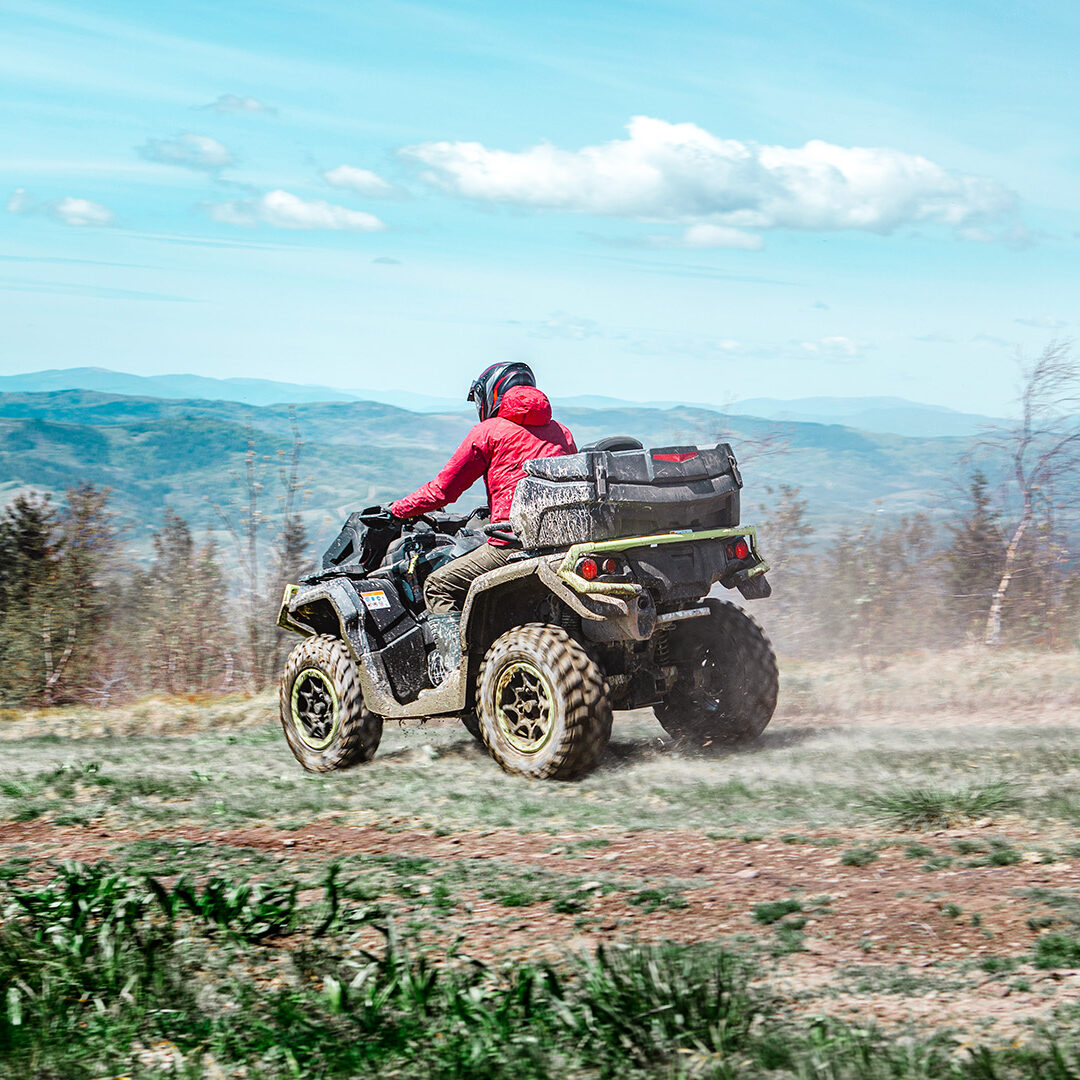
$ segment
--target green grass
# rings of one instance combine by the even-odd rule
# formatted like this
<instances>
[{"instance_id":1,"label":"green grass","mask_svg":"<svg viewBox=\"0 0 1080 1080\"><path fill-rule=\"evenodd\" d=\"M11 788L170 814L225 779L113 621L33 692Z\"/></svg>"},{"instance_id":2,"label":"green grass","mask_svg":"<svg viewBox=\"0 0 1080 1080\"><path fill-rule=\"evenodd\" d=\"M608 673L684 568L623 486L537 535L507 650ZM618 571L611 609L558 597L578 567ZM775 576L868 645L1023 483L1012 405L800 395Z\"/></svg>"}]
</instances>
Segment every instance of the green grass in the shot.
<instances>
[{"instance_id":1,"label":"green grass","mask_svg":"<svg viewBox=\"0 0 1080 1080\"><path fill-rule=\"evenodd\" d=\"M1061 968L1080 968L1080 939L1073 935L1055 932L1046 934L1037 939L1035 951L1035 965L1040 968L1050 969Z\"/></svg>"},{"instance_id":2,"label":"green grass","mask_svg":"<svg viewBox=\"0 0 1080 1080\"><path fill-rule=\"evenodd\" d=\"M803 911L803 904L797 899L783 899L782 900L761 902L754 905L753 910L753 916L756 921L766 925L772 924L790 914Z\"/></svg>"},{"instance_id":3,"label":"green grass","mask_svg":"<svg viewBox=\"0 0 1080 1080\"><path fill-rule=\"evenodd\" d=\"M866 797L867 805L880 814L892 826L908 829L945 828L966 820L1017 809L1021 801L1017 792L1009 783L998 781L989 784L958 789L950 789L927 786L898 787Z\"/></svg>"},{"instance_id":4,"label":"green grass","mask_svg":"<svg viewBox=\"0 0 1080 1080\"><path fill-rule=\"evenodd\" d=\"M164 1075L145 1064L145 1047L165 1045L174 1056L173 1076L200 1077L208 1068L263 1078L429 1077L539 1080L554 1076L779 1078L1010 1080L1036 1075L1068 1080L1080 1074L1080 1046L1064 1027L1059 1040L956 1054L954 1041L942 1033L913 1041L832 1020L786 1016L773 1008L771 989L751 963L711 944L612 947L556 962L494 967L469 962L402 936L387 915L352 907L337 886L338 872L327 875L322 901L303 910L231 879L196 890L117 873L112 867L68 864L51 883L0 893L7 914L0 931L0 1069L4 1075L49 1078ZM947 987L947 978L898 969L862 968L845 975L859 992L922 993ZM799 928L793 924L777 936L776 951L800 947ZM374 950L355 936L366 927L379 933L384 945Z\"/></svg>"},{"instance_id":5,"label":"green grass","mask_svg":"<svg viewBox=\"0 0 1080 1080\"><path fill-rule=\"evenodd\" d=\"M334 815L348 815L351 822L458 832L464 829L496 827L595 834L563 843L547 840L544 847L563 846L568 855L598 854L612 831L686 829L747 839L779 835L820 847L829 829L870 826L884 815L867 791L868 774L887 792L929 791L917 811L921 821L937 821L959 813L994 813L1015 803L1016 791L1030 791L1023 808L1032 815L1070 818L1073 811L1058 804L1072 793L1080 800L1080 761L1074 759L1072 729L1038 728L1038 739L1018 726L980 729L978 758L973 763L970 732L948 728L914 742L902 728L796 730L787 738L781 721L755 748L709 757L658 749L659 726L649 714L637 713L617 718L610 752L598 771L570 785L529 784L500 772L481 748L461 728L388 728L374 762L344 773L314 776L301 772L273 724L222 731L201 730L185 738L110 737L63 742L38 738L6 743L6 787L0 787L0 816L10 817L28 803L38 816L92 826L101 820L127 827L197 824L218 828L271 822L302 833L305 823ZM1017 787L1005 791L991 780L971 787L972 764L991 778L1008 772ZM906 797L898 823L911 824L911 799ZM1052 790L1038 779L1051 767L1056 770Z\"/></svg>"},{"instance_id":6,"label":"green grass","mask_svg":"<svg viewBox=\"0 0 1080 1080\"><path fill-rule=\"evenodd\" d=\"M859 867L865 866L875 861L879 858L879 851L869 848L853 848L845 851L840 858L843 865Z\"/></svg>"}]
</instances>

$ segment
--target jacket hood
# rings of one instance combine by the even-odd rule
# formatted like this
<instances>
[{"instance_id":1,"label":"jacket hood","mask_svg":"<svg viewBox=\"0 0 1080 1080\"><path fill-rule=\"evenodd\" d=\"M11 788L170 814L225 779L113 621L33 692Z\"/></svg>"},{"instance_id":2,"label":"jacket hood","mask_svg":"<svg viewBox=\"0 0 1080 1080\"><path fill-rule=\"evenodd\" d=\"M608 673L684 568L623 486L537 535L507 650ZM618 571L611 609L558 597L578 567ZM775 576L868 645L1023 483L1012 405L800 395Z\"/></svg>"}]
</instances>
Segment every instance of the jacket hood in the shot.
<instances>
[{"instance_id":1,"label":"jacket hood","mask_svg":"<svg viewBox=\"0 0 1080 1080\"><path fill-rule=\"evenodd\" d=\"M518 386L507 390L499 405L498 416L523 426L536 427L548 424L552 418L552 408L548 397L536 387Z\"/></svg>"}]
</instances>

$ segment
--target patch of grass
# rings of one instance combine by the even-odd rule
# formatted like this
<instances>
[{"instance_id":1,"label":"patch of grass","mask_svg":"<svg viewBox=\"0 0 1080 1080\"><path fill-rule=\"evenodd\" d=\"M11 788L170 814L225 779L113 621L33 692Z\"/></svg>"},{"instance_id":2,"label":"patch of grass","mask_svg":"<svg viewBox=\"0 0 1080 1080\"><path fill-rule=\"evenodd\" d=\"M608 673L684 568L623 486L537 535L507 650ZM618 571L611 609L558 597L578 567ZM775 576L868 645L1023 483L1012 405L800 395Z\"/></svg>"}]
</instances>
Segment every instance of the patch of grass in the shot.
<instances>
[{"instance_id":1,"label":"patch of grass","mask_svg":"<svg viewBox=\"0 0 1080 1080\"><path fill-rule=\"evenodd\" d=\"M857 994L890 994L906 996L920 996L930 991L941 991L964 985L963 979L937 973L911 970L907 965L894 966L850 966L840 973L843 982L850 984Z\"/></svg>"},{"instance_id":2,"label":"patch of grass","mask_svg":"<svg viewBox=\"0 0 1080 1080\"><path fill-rule=\"evenodd\" d=\"M661 888L653 887L640 890L628 897L628 902L633 905L642 907L646 914L651 913L661 908L676 910L688 908L689 904L679 891L671 888Z\"/></svg>"},{"instance_id":3,"label":"patch of grass","mask_svg":"<svg viewBox=\"0 0 1080 1080\"><path fill-rule=\"evenodd\" d=\"M941 912L948 917L955 920L962 914L962 909L960 906L950 902L941 906Z\"/></svg>"},{"instance_id":4,"label":"patch of grass","mask_svg":"<svg viewBox=\"0 0 1080 1080\"><path fill-rule=\"evenodd\" d=\"M868 865L879 858L879 851L869 848L853 848L845 851L840 858L843 865L860 867Z\"/></svg>"},{"instance_id":5,"label":"patch of grass","mask_svg":"<svg viewBox=\"0 0 1080 1080\"><path fill-rule=\"evenodd\" d=\"M898 787L867 797L865 802L893 826L906 829L947 828L966 820L1015 809L1020 805L1020 797L1011 784L1001 781L981 786L952 790L927 786Z\"/></svg>"},{"instance_id":6,"label":"patch of grass","mask_svg":"<svg viewBox=\"0 0 1080 1080\"><path fill-rule=\"evenodd\" d=\"M905 856L912 859L923 858L934 856L934 849L922 844L909 844L905 849Z\"/></svg>"},{"instance_id":7,"label":"patch of grass","mask_svg":"<svg viewBox=\"0 0 1080 1080\"><path fill-rule=\"evenodd\" d=\"M1080 968L1080 939L1072 935L1063 933L1048 933L1037 939L1035 948L1034 961L1037 967L1045 969L1068 968Z\"/></svg>"},{"instance_id":8,"label":"patch of grass","mask_svg":"<svg viewBox=\"0 0 1080 1080\"><path fill-rule=\"evenodd\" d=\"M537 891L520 889L512 889L505 892L498 897L499 903L506 907L526 907L540 902L541 898Z\"/></svg>"},{"instance_id":9,"label":"patch of grass","mask_svg":"<svg viewBox=\"0 0 1080 1080\"><path fill-rule=\"evenodd\" d=\"M978 853L983 853L988 850L988 846L982 842L964 838L954 841L952 845L953 849L958 853L964 855Z\"/></svg>"},{"instance_id":10,"label":"patch of grass","mask_svg":"<svg viewBox=\"0 0 1080 1080\"><path fill-rule=\"evenodd\" d=\"M773 901L762 902L754 905L753 912L753 917L756 921L765 925L769 925L779 921L787 915L803 911L803 904L798 900L792 898Z\"/></svg>"},{"instance_id":11,"label":"patch of grass","mask_svg":"<svg viewBox=\"0 0 1080 1080\"><path fill-rule=\"evenodd\" d=\"M25 856L16 856L0 864L0 880L5 882L24 877L35 866L35 861Z\"/></svg>"},{"instance_id":12,"label":"patch of grass","mask_svg":"<svg viewBox=\"0 0 1080 1080\"><path fill-rule=\"evenodd\" d=\"M1004 957L991 955L983 958L979 964L980 969L990 974L1009 972L1013 971L1020 964L1021 960L1015 957Z\"/></svg>"},{"instance_id":13,"label":"patch of grass","mask_svg":"<svg viewBox=\"0 0 1080 1080\"><path fill-rule=\"evenodd\" d=\"M922 867L923 870L929 872L935 872L942 869L946 869L954 865L955 861L953 857L946 855L935 855L928 860Z\"/></svg>"},{"instance_id":14,"label":"patch of grass","mask_svg":"<svg viewBox=\"0 0 1080 1080\"><path fill-rule=\"evenodd\" d=\"M776 957L786 956L796 952L804 951L805 945L805 935L801 932L805 922L804 918L781 923L776 926L774 941L770 949L771 954Z\"/></svg>"},{"instance_id":15,"label":"patch of grass","mask_svg":"<svg viewBox=\"0 0 1080 1080\"><path fill-rule=\"evenodd\" d=\"M611 842L608 838L586 838L581 840L573 841L567 843L564 848L564 853L569 856L578 852L594 849L601 849L610 846Z\"/></svg>"}]
</instances>

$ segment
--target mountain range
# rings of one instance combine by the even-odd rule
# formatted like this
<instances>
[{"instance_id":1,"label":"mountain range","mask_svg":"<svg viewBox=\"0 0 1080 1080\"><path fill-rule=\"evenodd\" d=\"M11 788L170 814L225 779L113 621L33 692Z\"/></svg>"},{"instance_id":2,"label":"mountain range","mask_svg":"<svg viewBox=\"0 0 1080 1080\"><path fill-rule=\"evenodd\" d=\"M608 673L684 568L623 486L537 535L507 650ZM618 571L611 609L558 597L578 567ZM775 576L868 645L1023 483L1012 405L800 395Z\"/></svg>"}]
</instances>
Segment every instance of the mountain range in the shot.
<instances>
[{"instance_id":1,"label":"mountain range","mask_svg":"<svg viewBox=\"0 0 1080 1080\"><path fill-rule=\"evenodd\" d=\"M293 446L293 426L302 440L303 515L316 546L326 543L349 510L391 500L435 475L475 419L468 411L417 413L379 402L343 400L257 406L228 400L186 399L56 389L42 392L0 392L0 505L26 489L59 491L83 481L113 488L114 504L136 549L143 551L168 506L227 542L221 520L244 515L246 455L250 449L265 508L274 510L282 493L280 476ZM916 437L861 431L840 425L745 416L680 405L665 409L616 402L601 409L564 404L557 412L582 445L608 434L633 434L652 446L730 441L740 458L744 479L744 521L766 517L781 485L796 486L809 502L809 518L819 545L880 515L893 519L922 510L939 521L949 514L965 470L958 462L972 441L962 436ZM461 501L472 506L484 501L481 487Z\"/></svg>"},{"instance_id":2,"label":"mountain range","mask_svg":"<svg viewBox=\"0 0 1080 1080\"><path fill-rule=\"evenodd\" d=\"M139 376L91 366L0 376L0 392L33 393L66 390L89 390L103 393L180 400L195 399L236 402L255 406L342 401L370 401L422 413L471 412L466 401L395 390L344 389L243 378L222 379L186 374ZM691 399L636 402L610 397L588 395L555 398L555 405L596 410L655 408L659 409L688 408L775 420L842 425L870 432L914 436L972 436L996 422L994 418L891 397L817 397L789 400L770 398L747 399L721 404Z\"/></svg>"}]
</instances>

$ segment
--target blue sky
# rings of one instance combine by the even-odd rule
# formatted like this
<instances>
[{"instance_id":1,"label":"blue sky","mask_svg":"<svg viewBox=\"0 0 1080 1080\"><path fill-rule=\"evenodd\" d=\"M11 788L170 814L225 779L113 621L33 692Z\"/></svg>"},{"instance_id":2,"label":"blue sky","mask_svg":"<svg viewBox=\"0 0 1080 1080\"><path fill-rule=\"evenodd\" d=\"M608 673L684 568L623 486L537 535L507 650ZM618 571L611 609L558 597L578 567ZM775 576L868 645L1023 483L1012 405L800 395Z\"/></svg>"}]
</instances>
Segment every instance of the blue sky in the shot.
<instances>
[{"instance_id":1,"label":"blue sky","mask_svg":"<svg viewBox=\"0 0 1080 1080\"><path fill-rule=\"evenodd\" d=\"M452 395L463 392L476 370L501 357L530 360L552 392L720 402L755 396L897 395L974 411L1002 412L1015 392L1014 354L1076 333L1080 192L1079 6L1066 2L705 2L377 3L1 2L0 103L4 136L0 170L0 373L92 364L145 374L182 371Z\"/></svg>"}]
</instances>

